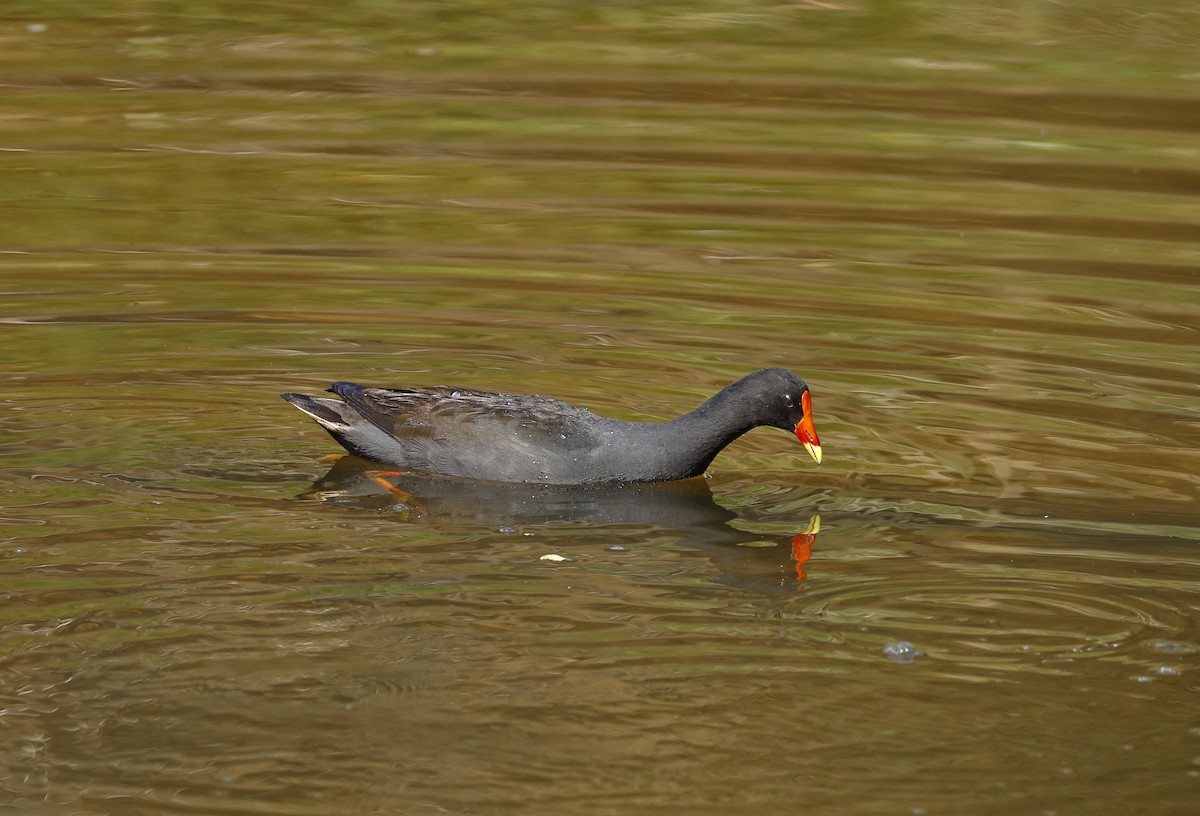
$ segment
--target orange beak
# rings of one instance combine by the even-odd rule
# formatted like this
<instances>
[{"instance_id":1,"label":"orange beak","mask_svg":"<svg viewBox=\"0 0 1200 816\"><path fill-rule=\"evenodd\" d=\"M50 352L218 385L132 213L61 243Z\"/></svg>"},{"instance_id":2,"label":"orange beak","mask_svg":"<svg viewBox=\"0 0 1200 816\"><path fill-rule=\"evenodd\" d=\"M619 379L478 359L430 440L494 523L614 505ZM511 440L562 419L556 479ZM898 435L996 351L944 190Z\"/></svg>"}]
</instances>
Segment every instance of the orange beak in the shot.
<instances>
[{"instance_id":1,"label":"orange beak","mask_svg":"<svg viewBox=\"0 0 1200 816\"><path fill-rule=\"evenodd\" d=\"M820 443L812 420L811 401L809 392L805 391L802 396L801 403L804 416L795 428L795 434L816 462L820 465L822 458L822 453Z\"/></svg>"}]
</instances>

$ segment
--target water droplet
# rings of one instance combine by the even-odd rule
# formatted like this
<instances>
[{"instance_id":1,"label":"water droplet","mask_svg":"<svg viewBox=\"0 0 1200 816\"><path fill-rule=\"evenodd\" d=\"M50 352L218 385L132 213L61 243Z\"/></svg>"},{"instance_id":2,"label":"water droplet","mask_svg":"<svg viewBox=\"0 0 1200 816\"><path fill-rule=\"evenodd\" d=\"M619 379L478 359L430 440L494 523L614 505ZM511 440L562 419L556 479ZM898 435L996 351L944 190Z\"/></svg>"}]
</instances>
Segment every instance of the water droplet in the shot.
<instances>
[{"instance_id":1,"label":"water droplet","mask_svg":"<svg viewBox=\"0 0 1200 816\"><path fill-rule=\"evenodd\" d=\"M606 548L610 551L617 552L623 552L628 551L626 547L622 545L612 545Z\"/></svg>"},{"instance_id":2,"label":"water droplet","mask_svg":"<svg viewBox=\"0 0 1200 816\"><path fill-rule=\"evenodd\" d=\"M512 534L515 532L514 528L508 527L502 527L498 529L498 533L505 534Z\"/></svg>"},{"instance_id":3,"label":"water droplet","mask_svg":"<svg viewBox=\"0 0 1200 816\"><path fill-rule=\"evenodd\" d=\"M884 655L894 662L905 664L911 663L922 654L909 642L902 641L885 645L882 650Z\"/></svg>"}]
</instances>

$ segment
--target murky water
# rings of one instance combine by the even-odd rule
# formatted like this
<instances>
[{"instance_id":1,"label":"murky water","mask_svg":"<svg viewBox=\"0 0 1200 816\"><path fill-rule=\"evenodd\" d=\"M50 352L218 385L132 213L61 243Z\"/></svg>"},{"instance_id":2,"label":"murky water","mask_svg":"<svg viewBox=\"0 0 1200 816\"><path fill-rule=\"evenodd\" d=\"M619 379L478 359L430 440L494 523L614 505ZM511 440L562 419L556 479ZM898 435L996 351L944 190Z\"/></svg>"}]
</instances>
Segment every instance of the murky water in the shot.
<instances>
[{"instance_id":1,"label":"murky water","mask_svg":"<svg viewBox=\"0 0 1200 816\"><path fill-rule=\"evenodd\" d=\"M0 247L0 531L0 810L31 814L476 813L1187 814L1200 795L1200 409L1200 163L1195 14L1169 3L1142 13L1100 4L967 7L722 6L459 9L423 4L245 12L214 2L149 16L57 20L32 4L1 33L9 60L0 67ZM359 461L322 462L337 446L276 395L347 379L376 385L439 384L551 394L618 418L662 419L687 411L734 378L763 366L789 366L810 382L826 460L819 469L788 434L758 429L720 455L704 481L611 489L484 487L402 476L383 486ZM883 652L900 642L921 653L908 663Z\"/></svg>"}]
</instances>

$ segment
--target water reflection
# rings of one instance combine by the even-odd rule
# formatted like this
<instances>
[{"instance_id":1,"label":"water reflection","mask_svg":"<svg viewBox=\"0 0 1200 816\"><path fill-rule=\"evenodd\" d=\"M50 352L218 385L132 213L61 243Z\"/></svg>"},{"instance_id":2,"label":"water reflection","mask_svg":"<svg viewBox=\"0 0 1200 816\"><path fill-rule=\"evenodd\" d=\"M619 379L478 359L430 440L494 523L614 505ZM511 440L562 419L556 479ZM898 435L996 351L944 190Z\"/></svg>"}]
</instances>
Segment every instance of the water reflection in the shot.
<instances>
[{"instance_id":1,"label":"water reflection","mask_svg":"<svg viewBox=\"0 0 1200 816\"><path fill-rule=\"evenodd\" d=\"M546 485L485 482L382 471L378 464L344 454L301 497L344 508L389 513L400 521L443 529L465 526L512 532L522 528L562 523L586 523L590 525L636 525L680 534L679 545L705 551L719 572L719 583L756 592L794 591L805 578L804 564L811 558L813 545L820 530L819 516L803 517L795 534L786 537L757 535L731 525L739 516L716 503L706 479L699 478L659 483L636 483L609 485Z\"/></svg>"}]
</instances>

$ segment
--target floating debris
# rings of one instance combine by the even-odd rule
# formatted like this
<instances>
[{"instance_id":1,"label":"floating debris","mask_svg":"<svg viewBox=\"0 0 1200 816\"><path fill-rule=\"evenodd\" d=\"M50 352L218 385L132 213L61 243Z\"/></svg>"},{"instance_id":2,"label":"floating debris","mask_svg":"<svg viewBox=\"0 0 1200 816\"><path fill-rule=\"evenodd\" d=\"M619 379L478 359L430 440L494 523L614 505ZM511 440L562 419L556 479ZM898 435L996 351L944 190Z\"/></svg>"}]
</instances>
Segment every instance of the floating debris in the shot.
<instances>
[{"instance_id":1,"label":"floating debris","mask_svg":"<svg viewBox=\"0 0 1200 816\"><path fill-rule=\"evenodd\" d=\"M561 562L567 562L573 560L569 558L558 554L551 553L540 556L540 561Z\"/></svg>"}]
</instances>

